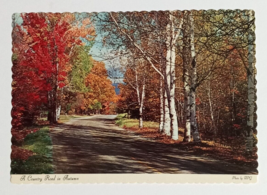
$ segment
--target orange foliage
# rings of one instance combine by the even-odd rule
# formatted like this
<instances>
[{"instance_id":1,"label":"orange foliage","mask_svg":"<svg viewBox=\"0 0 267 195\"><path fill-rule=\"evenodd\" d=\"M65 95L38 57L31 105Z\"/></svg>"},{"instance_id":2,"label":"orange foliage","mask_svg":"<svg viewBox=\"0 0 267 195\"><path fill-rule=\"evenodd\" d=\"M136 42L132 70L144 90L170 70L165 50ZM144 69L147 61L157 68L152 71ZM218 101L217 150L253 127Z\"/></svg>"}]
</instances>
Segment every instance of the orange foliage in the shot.
<instances>
[{"instance_id":1,"label":"orange foliage","mask_svg":"<svg viewBox=\"0 0 267 195\"><path fill-rule=\"evenodd\" d=\"M145 94L143 114L143 119L149 121L158 121L159 119L159 104L160 106L159 97L159 75L155 72L153 72L152 68L148 66L146 67L148 70L148 74L143 74L141 69L139 73L139 78L145 77L145 89L146 87ZM119 84L120 94L118 97L117 107L120 113L121 112L131 112L131 116L134 117L138 117L139 113L139 109L137 93L135 88L132 86L135 85L135 74L132 69L127 69L124 76L124 84ZM142 85L138 84L141 91Z\"/></svg>"},{"instance_id":2,"label":"orange foliage","mask_svg":"<svg viewBox=\"0 0 267 195\"><path fill-rule=\"evenodd\" d=\"M112 84L111 80L108 79L107 71L103 62L94 61L93 63L94 65L91 71L88 75L85 80L86 85L89 89L89 92L85 94L86 102L87 106L89 107L94 104L98 102L102 105L109 102L117 102L117 97L115 92L115 88Z\"/></svg>"},{"instance_id":3,"label":"orange foliage","mask_svg":"<svg viewBox=\"0 0 267 195\"><path fill-rule=\"evenodd\" d=\"M65 13L63 14L63 18L62 20L68 22L66 23L72 24L70 29L65 33L64 38L65 39L68 46L69 47L76 45L80 45L83 44L80 38L83 38L87 40L87 41L91 41L94 40L95 36L96 36L94 26L89 18L85 18L82 20L78 20L76 19L74 14L72 13Z\"/></svg>"}]
</instances>

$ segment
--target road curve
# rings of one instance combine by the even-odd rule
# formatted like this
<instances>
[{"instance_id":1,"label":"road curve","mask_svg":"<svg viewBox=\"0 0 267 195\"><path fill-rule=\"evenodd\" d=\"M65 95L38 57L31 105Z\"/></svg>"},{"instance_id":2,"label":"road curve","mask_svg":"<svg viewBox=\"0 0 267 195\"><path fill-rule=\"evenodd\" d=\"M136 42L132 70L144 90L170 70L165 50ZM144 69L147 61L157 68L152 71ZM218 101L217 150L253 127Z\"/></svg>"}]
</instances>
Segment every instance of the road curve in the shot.
<instances>
[{"instance_id":1,"label":"road curve","mask_svg":"<svg viewBox=\"0 0 267 195\"><path fill-rule=\"evenodd\" d=\"M114 124L115 115L97 115L84 117L75 118L63 124L58 125L52 129L51 134L53 145L53 160L54 172L58 174L65 173L75 174L76 173L179 173L184 174L188 173L197 174L247 174L252 172L247 170L243 167L227 163L220 160L216 160L209 157L196 156L187 151L180 150L172 145L168 145L156 142L150 139L141 137L119 127Z\"/></svg>"}]
</instances>

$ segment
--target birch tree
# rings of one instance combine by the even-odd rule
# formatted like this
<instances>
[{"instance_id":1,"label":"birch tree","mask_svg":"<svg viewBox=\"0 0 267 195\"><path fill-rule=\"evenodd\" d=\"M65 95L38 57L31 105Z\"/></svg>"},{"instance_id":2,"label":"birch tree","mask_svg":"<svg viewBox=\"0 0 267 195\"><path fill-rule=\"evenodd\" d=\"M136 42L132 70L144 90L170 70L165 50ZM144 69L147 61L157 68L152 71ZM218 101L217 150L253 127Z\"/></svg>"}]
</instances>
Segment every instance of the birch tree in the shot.
<instances>
[{"instance_id":1,"label":"birch tree","mask_svg":"<svg viewBox=\"0 0 267 195\"><path fill-rule=\"evenodd\" d=\"M148 77L145 65L145 62L141 59L135 59L134 53L130 55L132 56L128 56L126 60L121 60L121 64L125 66L124 69L126 69L125 74L125 81L135 90L137 98L139 114L139 128L142 129L143 127L143 113L145 97L146 83L146 77ZM129 74L135 74L130 76Z\"/></svg>"},{"instance_id":2,"label":"birch tree","mask_svg":"<svg viewBox=\"0 0 267 195\"><path fill-rule=\"evenodd\" d=\"M179 26L178 32L175 32L175 26L173 13L169 13L169 21L166 28L167 36L167 40L166 45L167 49L166 60L166 65L167 85L169 89L168 91L167 89L167 93L169 92L168 98L169 100L170 117L171 121L172 135L172 139L177 140L178 138L178 123L176 110L175 101L175 80L176 82L175 73L175 69L176 49L175 51L176 46L175 45L180 34L181 28L183 21L182 17Z\"/></svg>"},{"instance_id":3,"label":"birch tree","mask_svg":"<svg viewBox=\"0 0 267 195\"><path fill-rule=\"evenodd\" d=\"M192 68L191 77L191 83L190 96L191 100L190 104L191 108L190 113L191 120L190 118L191 125L191 129L193 136L194 143L195 142L199 142L200 140L197 123L196 116L196 97L197 79L197 69L196 54L195 50L194 33L194 19L191 11L189 18L190 22L190 38L191 56L191 64Z\"/></svg>"},{"instance_id":4,"label":"birch tree","mask_svg":"<svg viewBox=\"0 0 267 195\"><path fill-rule=\"evenodd\" d=\"M149 53L143 49L127 31L127 29L120 27L119 23L112 13L110 13L111 20L113 21L120 34L124 36L128 41L140 54L163 79L165 88L164 96L165 102L167 98L167 104L165 104L165 116L170 116L170 126L172 137L172 139L177 140L178 138L178 127L177 114L175 108L175 96L174 98L175 90L175 54L176 50L175 44L180 34L182 23L183 20L181 18L177 30L175 27L175 17L173 17L174 12L167 12L166 17L167 24L164 31L166 40L165 44L166 50L166 55L164 64L160 64L163 66L161 70L156 66L159 64L158 60L149 55ZM167 135L171 135L168 127L168 117L165 118L164 133ZM168 110L166 107L168 104Z\"/></svg>"},{"instance_id":5,"label":"birch tree","mask_svg":"<svg viewBox=\"0 0 267 195\"><path fill-rule=\"evenodd\" d=\"M185 121L184 140L182 141L189 142L191 141L191 131L190 104L190 74L189 72L191 55L190 48L190 28L189 14L191 14L187 11L184 11L184 15L183 32L183 70L184 90L184 99Z\"/></svg>"}]
</instances>

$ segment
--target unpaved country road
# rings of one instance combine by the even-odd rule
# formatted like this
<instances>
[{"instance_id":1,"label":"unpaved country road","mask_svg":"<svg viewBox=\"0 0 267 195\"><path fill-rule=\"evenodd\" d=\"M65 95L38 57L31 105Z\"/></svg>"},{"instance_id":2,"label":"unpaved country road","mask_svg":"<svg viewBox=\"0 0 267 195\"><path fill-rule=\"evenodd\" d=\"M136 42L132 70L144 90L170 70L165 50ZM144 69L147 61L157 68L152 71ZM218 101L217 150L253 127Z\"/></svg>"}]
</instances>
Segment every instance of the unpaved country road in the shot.
<instances>
[{"instance_id":1,"label":"unpaved country road","mask_svg":"<svg viewBox=\"0 0 267 195\"><path fill-rule=\"evenodd\" d=\"M58 174L63 173L152 173L179 173L183 174L187 173L204 174L245 174L254 173L245 168L208 157L196 156L187 151L183 151L176 147L156 142L150 139L141 137L114 125L114 120L117 115L96 115L92 116L70 119L72 120L54 127L51 133L53 145L53 156L54 172Z\"/></svg>"}]
</instances>

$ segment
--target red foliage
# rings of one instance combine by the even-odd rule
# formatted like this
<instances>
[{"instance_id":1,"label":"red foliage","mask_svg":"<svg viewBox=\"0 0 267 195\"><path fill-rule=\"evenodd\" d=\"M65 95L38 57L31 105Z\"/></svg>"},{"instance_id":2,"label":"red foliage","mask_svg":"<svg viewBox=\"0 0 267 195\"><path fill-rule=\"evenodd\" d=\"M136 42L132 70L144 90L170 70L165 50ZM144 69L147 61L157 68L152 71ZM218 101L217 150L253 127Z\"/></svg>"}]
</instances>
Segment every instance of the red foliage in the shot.
<instances>
[{"instance_id":1,"label":"red foliage","mask_svg":"<svg viewBox=\"0 0 267 195\"><path fill-rule=\"evenodd\" d=\"M34 132L38 131L38 129L29 129L25 130L13 130L11 131L13 140L18 143L21 143L27 135L31 133L36 133Z\"/></svg>"},{"instance_id":2,"label":"red foliage","mask_svg":"<svg viewBox=\"0 0 267 195\"><path fill-rule=\"evenodd\" d=\"M240 129L241 127L241 125L237 124L233 124L233 127L236 129Z\"/></svg>"},{"instance_id":3,"label":"red foliage","mask_svg":"<svg viewBox=\"0 0 267 195\"><path fill-rule=\"evenodd\" d=\"M33 152L29 150L23 149L19 147L12 145L12 149L11 158L13 160L17 159L20 160L26 160L31 156L35 154Z\"/></svg>"},{"instance_id":4,"label":"red foliage","mask_svg":"<svg viewBox=\"0 0 267 195\"><path fill-rule=\"evenodd\" d=\"M22 25L16 25L13 29L13 84L12 82L13 89L12 93L13 97L12 104L13 104L12 115L13 119L12 121L13 129L22 129L23 126L30 125L34 120L34 116L38 113L39 107L47 105L48 99L48 92L56 88L61 88L65 86L68 68L68 57L65 52L67 46L64 36L66 32L69 28L69 24L64 21L61 21L61 15L59 14L25 13L27 14L21 14L23 21Z\"/></svg>"}]
</instances>

